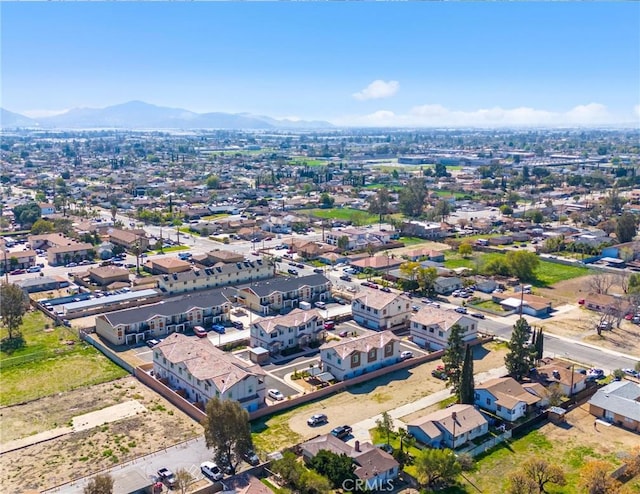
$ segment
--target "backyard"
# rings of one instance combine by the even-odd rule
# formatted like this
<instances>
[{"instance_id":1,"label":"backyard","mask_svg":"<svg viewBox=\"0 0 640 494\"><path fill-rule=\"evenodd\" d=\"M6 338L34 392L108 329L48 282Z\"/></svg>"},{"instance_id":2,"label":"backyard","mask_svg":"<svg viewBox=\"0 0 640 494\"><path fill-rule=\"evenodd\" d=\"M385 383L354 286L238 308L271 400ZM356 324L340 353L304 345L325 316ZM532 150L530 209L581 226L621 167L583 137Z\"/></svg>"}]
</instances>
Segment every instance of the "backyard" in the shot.
<instances>
[{"instance_id":1,"label":"backyard","mask_svg":"<svg viewBox=\"0 0 640 494\"><path fill-rule=\"evenodd\" d=\"M10 354L4 352L0 353L0 375L3 384L0 388L0 406L16 404L84 386L110 381L126 375L126 371L114 364L99 352L78 339L77 333L63 326L54 327L51 321L40 312L32 311L25 314L21 329L26 345Z\"/></svg>"}]
</instances>

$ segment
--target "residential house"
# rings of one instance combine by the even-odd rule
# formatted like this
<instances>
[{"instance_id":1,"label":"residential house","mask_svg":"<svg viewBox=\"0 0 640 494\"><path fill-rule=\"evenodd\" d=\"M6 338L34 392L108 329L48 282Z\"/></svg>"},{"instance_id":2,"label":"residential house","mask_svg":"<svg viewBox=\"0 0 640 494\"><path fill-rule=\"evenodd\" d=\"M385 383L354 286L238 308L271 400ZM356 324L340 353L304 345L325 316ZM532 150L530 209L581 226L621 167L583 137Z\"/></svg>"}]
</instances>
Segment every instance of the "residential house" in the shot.
<instances>
[{"instance_id":1,"label":"residential house","mask_svg":"<svg viewBox=\"0 0 640 494\"><path fill-rule=\"evenodd\" d=\"M630 303L622 297L608 294L602 294L588 293L584 298L584 306L592 311L616 314L624 314L631 311L632 307Z\"/></svg>"},{"instance_id":2,"label":"residential house","mask_svg":"<svg viewBox=\"0 0 640 494\"><path fill-rule=\"evenodd\" d=\"M232 285L239 285L260 280L268 279L273 277L273 267L261 259L243 261L228 263L220 262L210 267L195 268L158 276L158 286L163 292L171 295Z\"/></svg>"},{"instance_id":3,"label":"residential house","mask_svg":"<svg viewBox=\"0 0 640 494\"><path fill-rule=\"evenodd\" d=\"M203 254L196 254L191 257L191 259L196 266L207 267L211 267L219 263L232 263L243 262L245 259L245 255L237 252L216 249Z\"/></svg>"},{"instance_id":4,"label":"residential house","mask_svg":"<svg viewBox=\"0 0 640 494\"><path fill-rule=\"evenodd\" d=\"M397 238L397 233L393 231L384 230L372 228L343 228L339 229L333 229L325 234L325 243L334 246L338 246L341 238L346 237L344 250L363 250L370 246L374 247L378 247L392 242L393 238Z\"/></svg>"},{"instance_id":5,"label":"residential house","mask_svg":"<svg viewBox=\"0 0 640 494\"><path fill-rule=\"evenodd\" d=\"M505 311L516 312L520 311L522 305L522 313L536 317L546 317L552 312L552 302L544 297L528 294L502 292L504 293L492 293L492 300L502 306Z\"/></svg>"},{"instance_id":6,"label":"residential house","mask_svg":"<svg viewBox=\"0 0 640 494\"><path fill-rule=\"evenodd\" d=\"M380 332L357 337L328 342L321 346L321 365L323 372L327 372L339 380L344 380L397 363L400 359L400 340L390 331L382 331Z\"/></svg>"},{"instance_id":7,"label":"residential house","mask_svg":"<svg viewBox=\"0 0 640 494\"><path fill-rule=\"evenodd\" d=\"M442 309L430 306L422 306L418 311L411 316L410 329L410 335L414 343L423 347L435 350L439 350L447 348L451 330L454 325L458 325L463 329L462 338L464 342L470 342L474 340L478 337L478 326L476 320L466 315L450 310Z\"/></svg>"},{"instance_id":8,"label":"residential house","mask_svg":"<svg viewBox=\"0 0 640 494\"><path fill-rule=\"evenodd\" d=\"M325 339L324 320L316 309L308 310L295 309L285 315L263 318L251 325L250 332L251 336L250 343L251 348L259 347L267 349L272 354L276 354L285 349L308 346L312 341L319 345Z\"/></svg>"},{"instance_id":9,"label":"residential house","mask_svg":"<svg viewBox=\"0 0 640 494\"><path fill-rule=\"evenodd\" d=\"M561 392L566 396L570 396L583 390L586 388L586 376L575 371L573 364L553 359L542 359L543 364L537 368L534 376L536 381L546 386L555 384L559 385Z\"/></svg>"},{"instance_id":10,"label":"residential house","mask_svg":"<svg viewBox=\"0 0 640 494\"><path fill-rule=\"evenodd\" d=\"M455 449L464 445L469 441L488 433L488 423L484 416L472 405L456 404L444 409L433 412L407 423L407 431L420 442L431 447Z\"/></svg>"},{"instance_id":11,"label":"residential house","mask_svg":"<svg viewBox=\"0 0 640 494\"><path fill-rule=\"evenodd\" d=\"M155 258L146 262L143 266L144 270L156 275L171 274L179 273L189 271L192 269L191 263L180 259L176 257L168 257L163 257Z\"/></svg>"},{"instance_id":12,"label":"residential house","mask_svg":"<svg viewBox=\"0 0 640 494\"><path fill-rule=\"evenodd\" d=\"M352 458L355 466L354 472L358 479L362 480L371 491L377 490L388 481L394 480L398 475L400 466L393 456L368 442L362 443L358 441L352 446L330 434L321 435L302 443L300 447L304 461L309 462L321 451L329 451L338 455L345 455Z\"/></svg>"},{"instance_id":13,"label":"residential house","mask_svg":"<svg viewBox=\"0 0 640 494\"><path fill-rule=\"evenodd\" d=\"M435 284L434 288L436 292L441 295L449 295L455 291L461 289L463 286L462 280L457 277L448 277L440 276L435 280Z\"/></svg>"},{"instance_id":14,"label":"residential house","mask_svg":"<svg viewBox=\"0 0 640 494\"><path fill-rule=\"evenodd\" d=\"M40 210L42 218L43 217L50 216L54 214L55 214L55 208L54 204L48 203L39 203Z\"/></svg>"},{"instance_id":15,"label":"residential house","mask_svg":"<svg viewBox=\"0 0 640 494\"><path fill-rule=\"evenodd\" d=\"M112 265L107 266L102 266L91 268L88 271L89 280L101 287L107 287L115 283L124 283L129 286L130 280L130 273L127 269Z\"/></svg>"},{"instance_id":16,"label":"residential house","mask_svg":"<svg viewBox=\"0 0 640 494\"><path fill-rule=\"evenodd\" d=\"M299 303L303 301L311 303L326 300L330 297L330 287L331 283L323 274L315 274L306 276L287 278L280 277L267 280L263 280L240 286L235 288L235 297L236 301L263 315L268 315L272 313L286 312L299 306Z\"/></svg>"},{"instance_id":17,"label":"residential house","mask_svg":"<svg viewBox=\"0 0 640 494\"><path fill-rule=\"evenodd\" d=\"M597 391L589 401L589 412L593 415L606 421L636 432L640 432L640 385L631 381L625 380L612 382Z\"/></svg>"},{"instance_id":18,"label":"residential house","mask_svg":"<svg viewBox=\"0 0 640 494\"><path fill-rule=\"evenodd\" d=\"M295 221L295 217L291 215L285 216L271 216L262 223L261 228L263 230L270 233L285 234L291 233L291 223Z\"/></svg>"},{"instance_id":19,"label":"residential house","mask_svg":"<svg viewBox=\"0 0 640 494\"><path fill-rule=\"evenodd\" d=\"M512 422L526 415L536 407L541 407L548 404L548 391L538 383L531 383L521 384L509 376L490 380L480 384L476 384L475 388L474 403L479 407L494 414L507 421Z\"/></svg>"},{"instance_id":20,"label":"residential house","mask_svg":"<svg viewBox=\"0 0 640 494\"><path fill-rule=\"evenodd\" d=\"M360 271L363 271L368 268L380 272L387 272L391 269L399 267L404 261L403 259L389 256L387 255L378 255L374 256L370 256L359 259L350 263L350 266Z\"/></svg>"},{"instance_id":21,"label":"residential house","mask_svg":"<svg viewBox=\"0 0 640 494\"><path fill-rule=\"evenodd\" d=\"M402 235L413 236L433 240L441 239L446 235L446 231L443 229L441 224L436 222L409 221L402 224Z\"/></svg>"},{"instance_id":22,"label":"residential house","mask_svg":"<svg viewBox=\"0 0 640 494\"><path fill-rule=\"evenodd\" d=\"M50 234L32 235L27 238L32 249L42 249L47 251L47 258L49 265L55 266L88 259L92 259L95 252L93 246L88 243L80 243L59 233L48 233Z\"/></svg>"},{"instance_id":23,"label":"residential house","mask_svg":"<svg viewBox=\"0 0 640 494\"><path fill-rule=\"evenodd\" d=\"M145 252L149 247L149 238L147 238L145 230L141 229L130 230L116 229L111 229L109 232L109 240L112 244L121 246L126 250L134 253L139 249L140 252Z\"/></svg>"},{"instance_id":24,"label":"residential house","mask_svg":"<svg viewBox=\"0 0 640 494\"><path fill-rule=\"evenodd\" d=\"M408 322L411 311L411 306L410 299L404 296L391 292L389 293L378 290L364 289L353 298L352 303L352 311L355 322L364 327L377 330L383 330L405 326Z\"/></svg>"},{"instance_id":25,"label":"residential house","mask_svg":"<svg viewBox=\"0 0 640 494\"><path fill-rule=\"evenodd\" d=\"M15 269L26 269L35 265L37 257L35 251L31 249L23 251L10 251L6 248L0 246L0 273L4 274L7 271L11 271Z\"/></svg>"},{"instance_id":26,"label":"residential house","mask_svg":"<svg viewBox=\"0 0 640 494\"><path fill-rule=\"evenodd\" d=\"M174 389L178 389L184 397L203 408L209 400L215 397L224 400L236 400L248 411L257 410L264 402L264 374L260 367L246 362L217 348L206 338L193 338L175 332L153 347L153 368L155 377Z\"/></svg>"},{"instance_id":27,"label":"residential house","mask_svg":"<svg viewBox=\"0 0 640 494\"><path fill-rule=\"evenodd\" d=\"M403 257L405 257L411 261L418 261L426 258L431 261L441 263L445 261L445 256L443 252L435 250L425 247L418 247L404 252Z\"/></svg>"},{"instance_id":28,"label":"residential house","mask_svg":"<svg viewBox=\"0 0 640 494\"><path fill-rule=\"evenodd\" d=\"M69 287L70 284L68 280L64 278L55 276L45 276L41 277L29 278L17 281L16 284L24 291L28 293L35 293L45 291L51 291Z\"/></svg>"},{"instance_id":29,"label":"residential house","mask_svg":"<svg viewBox=\"0 0 640 494\"><path fill-rule=\"evenodd\" d=\"M162 337L174 332L183 332L195 326L209 327L213 324L228 321L231 304L221 290L211 290L184 296L169 298L159 303L97 315L96 320L96 332L103 338L115 345L134 344L152 338Z\"/></svg>"}]
</instances>

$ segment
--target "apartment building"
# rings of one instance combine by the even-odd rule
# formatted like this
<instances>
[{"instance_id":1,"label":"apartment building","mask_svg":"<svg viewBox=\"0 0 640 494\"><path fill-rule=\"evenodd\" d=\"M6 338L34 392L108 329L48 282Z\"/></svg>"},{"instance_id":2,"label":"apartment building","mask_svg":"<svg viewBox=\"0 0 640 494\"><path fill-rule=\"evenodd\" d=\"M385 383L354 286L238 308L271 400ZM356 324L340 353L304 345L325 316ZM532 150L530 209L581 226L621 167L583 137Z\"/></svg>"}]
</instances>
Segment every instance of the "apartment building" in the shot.
<instances>
[{"instance_id":1,"label":"apartment building","mask_svg":"<svg viewBox=\"0 0 640 494\"><path fill-rule=\"evenodd\" d=\"M324 275L318 274L308 275L308 276L288 278L276 278L256 282L236 288L235 296L237 301L252 310L264 315L288 311L299 306L300 302L314 303L318 301L327 300L330 296L330 282Z\"/></svg>"},{"instance_id":2,"label":"apartment building","mask_svg":"<svg viewBox=\"0 0 640 494\"><path fill-rule=\"evenodd\" d=\"M213 324L228 321L231 304L220 290L211 290L167 299L161 302L136 308L112 312L96 316L96 332L103 338L115 345L125 345L134 344L152 338L163 337L174 332L183 332L194 326L200 326L209 327Z\"/></svg>"},{"instance_id":3,"label":"apartment building","mask_svg":"<svg viewBox=\"0 0 640 494\"><path fill-rule=\"evenodd\" d=\"M149 240L146 235L146 232L142 229L129 230L125 229L111 229L109 232L109 240L112 244L122 246L126 251L134 252L139 248L141 253L149 249Z\"/></svg>"},{"instance_id":4,"label":"apartment building","mask_svg":"<svg viewBox=\"0 0 640 494\"><path fill-rule=\"evenodd\" d=\"M326 343L321 346L321 364L323 372L328 372L338 380L344 380L397 363L400 359L400 340L390 331L380 331L382 332Z\"/></svg>"},{"instance_id":5,"label":"apartment building","mask_svg":"<svg viewBox=\"0 0 640 494\"><path fill-rule=\"evenodd\" d=\"M359 250L366 249L368 245L378 246L390 243L394 238L398 238L397 232L393 231L382 230L374 228L342 228L340 229L333 229L325 234L325 242L330 245L337 246L340 238L345 237L347 238L345 250Z\"/></svg>"},{"instance_id":6,"label":"apartment building","mask_svg":"<svg viewBox=\"0 0 640 494\"><path fill-rule=\"evenodd\" d=\"M460 326L463 330L462 340L466 342L475 340L478 335L478 326L476 321L470 317L451 310L441 309L429 306L424 306L411 316L410 333L413 342L428 349L437 350L443 349L447 347L451 329L456 324Z\"/></svg>"},{"instance_id":7,"label":"apartment building","mask_svg":"<svg viewBox=\"0 0 640 494\"><path fill-rule=\"evenodd\" d=\"M179 389L187 399L203 408L209 400L215 397L224 400L236 400L249 412L258 409L264 401L265 386L263 373L259 366L247 363L217 348L206 338L202 339L174 333L153 348L153 370L156 377L173 389Z\"/></svg>"},{"instance_id":8,"label":"apartment building","mask_svg":"<svg viewBox=\"0 0 640 494\"><path fill-rule=\"evenodd\" d=\"M276 354L287 348L304 347L313 342L319 343L325 340L324 320L317 309L308 310L295 309L286 315L264 318L252 324L250 329L251 333L250 345L254 348L259 347L267 349L272 354Z\"/></svg>"},{"instance_id":9,"label":"apartment building","mask_svg":"<svg viewBox=\"0 0 640 494\"><path fill-rule=\"evenodd\" d=\"M28 237L29 243L32 249L43 249L47 251L47 258L49 265L54 266L62 265L87 259L93 259L95 253L93 245L88 243L80 243L59 233L49 233L51 234L33 235Z\"/></svg>"},{"instance_id":10,"label":"apartment building","mask_svg":"<svg viewBox=\"0 0 640 494\"><path fill-rule=\"evenodd\" d=\"M217 263L211 267L195 268L169 274L164 274L158 277L158 286L163 292L171 295L233 285L240 285L273 277L273 267L260 258L256 260L246 260L230 263Z\"/></svg>"},{"instance_id":11,"label":"apartment building","mask_svg":"<svg viewBox=\"0 0 640 494\"><path fill-rule=\"evenodd\" d=\"M409 319L411 312L411 302L407 297L393 293L389 293L376 290L366 289L352 299L352 310L354 321L364 327L377 330L384 330L399 327L408 324Z\"/></svg>"}]
</instances>

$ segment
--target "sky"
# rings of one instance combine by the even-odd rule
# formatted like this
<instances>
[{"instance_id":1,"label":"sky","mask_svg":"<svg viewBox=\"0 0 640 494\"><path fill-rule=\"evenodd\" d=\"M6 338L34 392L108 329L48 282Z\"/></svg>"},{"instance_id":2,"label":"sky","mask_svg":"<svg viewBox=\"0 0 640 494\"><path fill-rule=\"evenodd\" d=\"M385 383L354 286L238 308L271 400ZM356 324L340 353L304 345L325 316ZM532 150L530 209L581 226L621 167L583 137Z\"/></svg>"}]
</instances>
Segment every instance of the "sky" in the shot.
<instances>
[{"instance_id":1,"label":"sky","mask_svg":"<svg viewBox=\"0 0 640 494\"><path fill-rule=\"evenodd\" d=\"M283 118L326 120L340 126L581 126L621 124L640 126L640 2L90 2L0 2L0 107L35 118L79 107L99 108L134 100L200 112L248 113Z\"/></svg>"}]
</instances>

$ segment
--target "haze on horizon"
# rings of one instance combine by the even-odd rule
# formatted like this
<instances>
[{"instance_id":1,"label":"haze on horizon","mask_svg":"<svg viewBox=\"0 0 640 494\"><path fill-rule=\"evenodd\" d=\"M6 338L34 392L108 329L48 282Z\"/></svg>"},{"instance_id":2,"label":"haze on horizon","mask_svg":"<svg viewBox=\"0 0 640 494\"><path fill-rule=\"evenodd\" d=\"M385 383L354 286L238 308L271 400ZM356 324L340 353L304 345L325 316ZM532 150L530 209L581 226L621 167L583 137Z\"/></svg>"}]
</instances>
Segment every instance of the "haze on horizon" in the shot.
<instances>
[{"instance_id":1,"label":"haze on horizon","mask_svg":"<svg viewBox=\"0 0 640 494\"><path fill-rule=\"evenodd\" d=\"M640 2L483 3L359 3L114 2L3 2L1 6L2 86L0 107L37 119L79 107L101 108L134 100L197 112L247 113L280 118L327 121L339 126L463 126L467 127L640 125Z\"/></svg>"}]
</instances>

